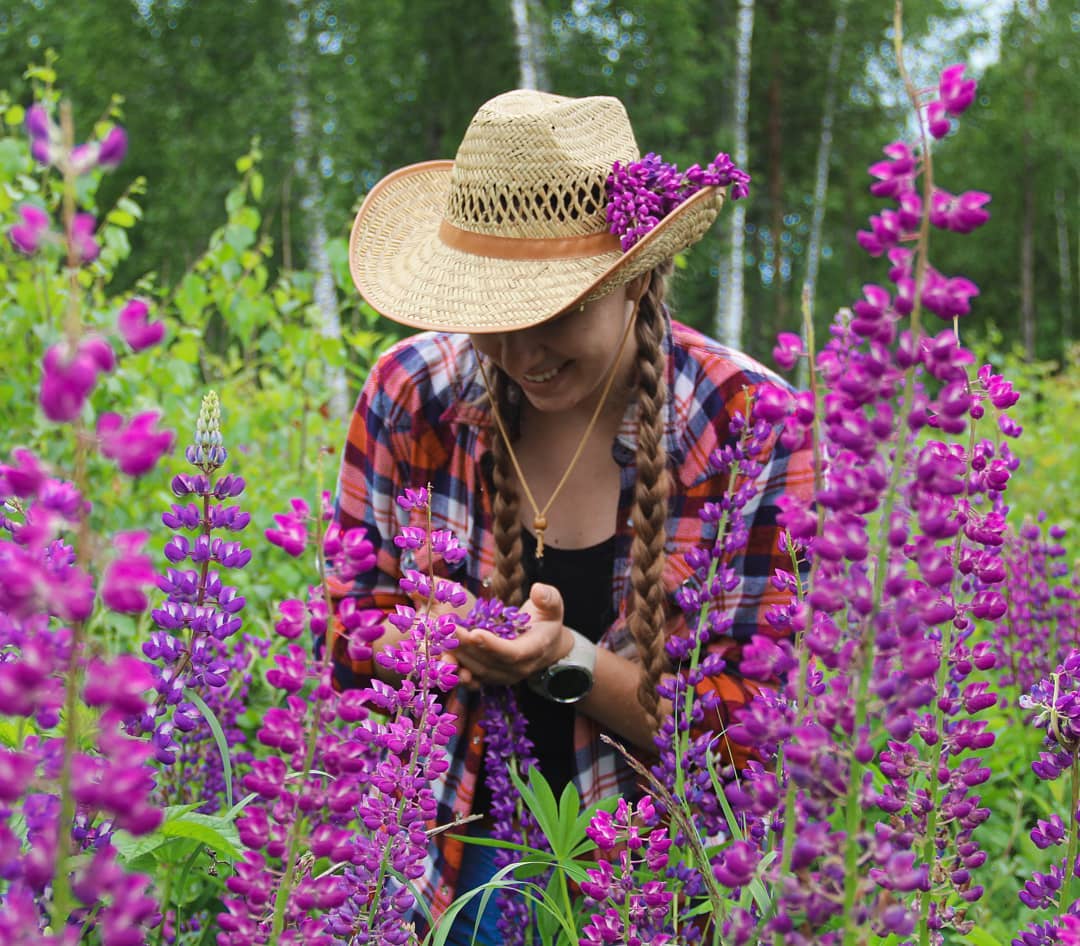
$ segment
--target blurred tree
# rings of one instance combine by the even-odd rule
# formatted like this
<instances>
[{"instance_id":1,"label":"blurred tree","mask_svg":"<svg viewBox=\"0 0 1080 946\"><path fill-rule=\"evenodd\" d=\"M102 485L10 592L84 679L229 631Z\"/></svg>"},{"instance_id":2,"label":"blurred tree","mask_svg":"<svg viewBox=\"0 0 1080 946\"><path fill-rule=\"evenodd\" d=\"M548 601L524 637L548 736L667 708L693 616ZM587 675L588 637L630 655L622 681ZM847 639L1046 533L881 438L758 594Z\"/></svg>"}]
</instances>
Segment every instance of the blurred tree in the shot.
<instances>
[{"instance_id":1,"label":"blurred tree","mask_svg":"<svg viewBox=\"0 0 1080 946\"><path fill-rule=\"evenodd\" d=\"M1017 1L1002 26L999 60L983 76L978 99L964 119L963 136L943 149L936 178L949 190L983 190L993 194L986 234L976 248L942 237L942 263L970 277L984 289L973 305L972 325L997 324L1007 342L1021 342L1029 357L1061 359L1076 330L1069 313L1075 311L1077 282L1070 270L1077 263L1066 247L1077 245L1078 209L1075 196L1080 190L1080 153L1076 146L1077 125L1066 117L1076 112L1078 55L1075 5L1057 0L1049 0L1036 6Z\"/></svg>"}]
</instances>

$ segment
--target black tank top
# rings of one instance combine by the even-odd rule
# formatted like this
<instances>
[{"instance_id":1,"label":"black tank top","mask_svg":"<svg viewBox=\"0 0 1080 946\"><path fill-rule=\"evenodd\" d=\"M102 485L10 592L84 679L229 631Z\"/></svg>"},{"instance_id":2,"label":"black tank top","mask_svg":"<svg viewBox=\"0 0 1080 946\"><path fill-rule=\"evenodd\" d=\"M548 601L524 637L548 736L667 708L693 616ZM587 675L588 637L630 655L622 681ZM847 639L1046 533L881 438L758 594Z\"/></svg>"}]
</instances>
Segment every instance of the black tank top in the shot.
<instances>
[{"instance_id":1,"label":"black tank top","mask_svg":"<svg viewBox=\"0 0 1080 946\"><path fill-rule=\"evenodd\" d=\"M542 561L537 561L535 536L522 529L523 563L526 575L525 596L535 581L551 585L560 591L564 602L564 624L596 643L613 621L612 590L615 555L615 536L597 545L579 549L562 549L546 545ZM555 703L535 693L523 682L515 691L540 768L557 798L571 780L574 769L573 727L576 713L574 706ZM491 799L482 768L478 778L473 811L487 813Z\"/></svg>"}]
</instances>

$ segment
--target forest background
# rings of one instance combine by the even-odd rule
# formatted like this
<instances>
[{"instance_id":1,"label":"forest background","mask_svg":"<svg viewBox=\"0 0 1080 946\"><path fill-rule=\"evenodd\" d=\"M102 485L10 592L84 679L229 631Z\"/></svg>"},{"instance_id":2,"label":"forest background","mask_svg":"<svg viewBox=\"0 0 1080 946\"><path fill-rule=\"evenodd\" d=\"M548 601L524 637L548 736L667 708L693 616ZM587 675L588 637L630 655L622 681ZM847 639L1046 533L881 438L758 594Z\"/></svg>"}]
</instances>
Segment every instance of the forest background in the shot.
<instances>
[{"instance_id":1,"label":"forest background","mask_svg":"<svg viewBox=\"0 0 1080 946\"><path fill-rule=\"evenodd\" d=\"M151 271L165 287L178 285L223 219L222 202L235 177L234 163L257 138L262 154L261 230L273 240L271 269L341 272L353 210L374 181L398 165L450 156L477 104L506 89L526 83L570 95L614 94L628 105L642 151L655 150L683 166L736 151L755 181L746 207L728 211L708 241L688 257L677 300L680 318L765 358L778 331L798 329L803 288L809 282L819 328L860 292L874 265L858 247L853 234L873 207L864 170L883 140L898 137L905 120L890 60L892 3L885 0L632 0L379 0L79 0L5 0L0 6L0 84L16 103L30 100L26 65L56 50L58 76L84 125L109 109L111 95L132 143L124 175L104 182L99 198L106 207L135 175L145 179L147 208L113 284L120 291ZM1080 256L1080 161L1075 114L1080 16L1063 0L975 3L911 1L904 14L918 82L944 62L973 60L985 70L961 157L967 187L992 192L991 220L977 250L948 246L939 262L987 287L975 306L977 331L1035 357L1063 360L1076 333ZM333 292L320 297L326 330L333 332L340 317ZM952 172L947 146L939 155L942 180Z\"/></svg>"}]
</instances>

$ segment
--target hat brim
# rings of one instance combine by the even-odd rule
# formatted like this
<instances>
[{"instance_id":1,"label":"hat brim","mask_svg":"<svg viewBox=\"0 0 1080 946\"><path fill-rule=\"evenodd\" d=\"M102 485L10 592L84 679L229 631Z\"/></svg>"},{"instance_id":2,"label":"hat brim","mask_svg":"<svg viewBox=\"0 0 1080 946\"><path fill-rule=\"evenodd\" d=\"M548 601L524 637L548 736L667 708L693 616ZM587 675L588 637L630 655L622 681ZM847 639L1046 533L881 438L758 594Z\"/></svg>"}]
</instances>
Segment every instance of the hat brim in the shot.
<instances>
[{"instance_id":1,"label":"hat brim","mask_svg":"<svg viewBox=\"0 0 1080 946\"><path fill-rule=\"evenodd\" d=\"M672 257L701 238L715 220L725 197L723 188L706 187L682 203L625 253L615 250L583 258L533 260L505 259L482 256L449 247L440 239L439 229L447 202L453 161L432 161L405 167L382 179L367 195L353 224L348 260L353 281L363 298L383 316L410 327L451 332L488 333L517 330L542 323L577 304L606 294Z\"/></svg>"}]
</instances>

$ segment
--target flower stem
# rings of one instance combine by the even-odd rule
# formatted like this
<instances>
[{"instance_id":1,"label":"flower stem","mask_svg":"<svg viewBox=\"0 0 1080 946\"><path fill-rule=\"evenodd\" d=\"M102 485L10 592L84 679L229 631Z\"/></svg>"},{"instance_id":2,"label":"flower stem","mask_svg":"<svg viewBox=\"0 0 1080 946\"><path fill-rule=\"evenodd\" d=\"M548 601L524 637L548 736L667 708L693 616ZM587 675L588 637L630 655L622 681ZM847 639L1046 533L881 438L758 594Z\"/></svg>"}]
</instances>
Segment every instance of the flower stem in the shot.
<instances>
[{"instance_id":1,"label":"flower stem","mask_svg":"<svg viewBox=\"0 0 1080 946\"><path fill-rule=\"evenodd\" d=\"M298 815L291 824L283 869L282 880L275 897L270 943L278 943L284 928L285 912L291 890L295 882L295 865L299 841L305 819ZM320 698L315 701L305 754L304 765L298 781L301 792L312 769L319 736L321 732L321 714L324 700ZM323 590L324 599L328 599L326 568L323 547L322 515L318 513L314 516L315 526L315 536L314 543L318 576ZM328 646L324 648L324 668L332 647ZM314 508L321 511L321 488ZM327 610L327 621L333 621L333 610Z\"/></svg>"},{"instance_id":2,"label":"flower stem","mask_svg":"<svg viewBox=\"0 0 1080 946\"><path fill-rule=\"evenodd\" d=\"M888 531L911 439L904 436L905 418L902 413L897 418L895 432L897 455L893 459L889 482L882 502L876 572L874 576L873 605L855 656L855 665L858 677L855 705L854 735L857 739L867 722L869 685L872 668L873 631L876 616L880 610L885 576L888 568ZM913 84L905 65L903 51L903 0L894 0L894 49L899 75L918 119L922 159L923 209L915 251L913 308L910 317L910 330L913 346L919 346L921 335L921 292L925 281L929 235L929 211L933 189L932 165L925 123L919 111L918 91ZM860 877L857 869L858 855L858 828L862 811L859 799L864 765L852 757L846 804L846 831L844 913L846 917L843 946L855 946L858 935L854 909ZM915 368L914 363L905 370L903 397L904 407L910 411L914 392Z\"/></svg>"},{"instance_id":3,"label":"flower stem","mask_svg":"<svg viewBox=\"0 0 1080 946\"><path fill-rule=\"evenodd\" d=\"M75 813L75 804L71 789L71 779L74 755L79 742L78 701L81 680L80 662L85 626L83 620L72 623L65 680L63 753L59 784L60 812L58 820L50 918L53 931L57 936L63 936L72 902L68 873L71 844L70 832ZM78 256L71 235L75 215L76 177L70 158L74 145L74 128L70 103L65 101L60 108L62 143L65 156L62 216L67 237L69 288L65 326L69 351L74 354L82 333L78 277ZM74 423L75 444L74 481L80 495L86 495L86 440L81 418ZM88 517L84 511L79 520L76 545L76 561L86 562L90 550Z\"/></svg>"},{"instance_id":4,"label":"flower stem","mask_svg":"<svg viewBox=\"0 0 1080 946\"><path fill-rule=\"evenodd\" d=\"M1068 821L1069 825L1069 836L1059 906L1063 913L1073 902L1071 894L1071 887L1077 865L1078 845L1078 828L1077 817L1080 812L1080 747L1074 749L1071 767L1071 804Z\"/></svg>"}]
</instances>

